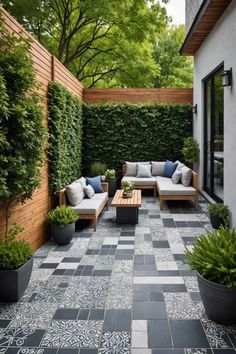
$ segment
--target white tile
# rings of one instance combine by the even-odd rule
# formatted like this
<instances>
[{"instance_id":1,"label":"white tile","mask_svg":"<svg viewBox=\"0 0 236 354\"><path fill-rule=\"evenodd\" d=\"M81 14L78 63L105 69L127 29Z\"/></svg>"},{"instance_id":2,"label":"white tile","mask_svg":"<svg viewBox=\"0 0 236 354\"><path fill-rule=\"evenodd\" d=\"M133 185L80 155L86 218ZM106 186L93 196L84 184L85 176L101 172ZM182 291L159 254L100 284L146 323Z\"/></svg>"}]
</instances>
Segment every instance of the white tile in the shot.
<instances>
[{"instance_id":1,"label":"white tile","mask_svg":"<svg viewBox=\"0 0 236 354\"><path fill-rule=\"evenodd\" d=\"M132 330L135 331L147 331L147 320L133 320L132 323Z\"/></svg>"},{"instance_id":2,"label":"white tile","mask_svg":"<svg viewBox=\"0 0 236 354\"><path fill-rule=\"evenodd\" d=\"M156 277L134 277L134 284L184 284L184 281L182 277L166 276L158 276Z\"/></svg>"},{"instance_id":3,"label":"white tile","mask_svg":"<svg viewBox=\"0 0 236 354\"><path fill-rule=\"evenodd\" d=\"M118 238L112 237L106 237L104 240L103 245L117 245L118 243Z\"/></svg>"},{"instance_id":4,"label":"white tile","mask_svg":"<svg viewBox=\"0 0 236 354\"><path fill-rule=\"evenodd\" d=\"M135 232L135 234L140 234L141 233L145 234L150 233L150 227L136 227Z\"/></svg>"},{"instance_id":5,"label":"white tile","mask_svg":"<svg viewBox=\"0 0 236 354\"><path fill-rule=\"evenodd\" d=\"M79 264L80 263L74 263L67 262L63 263L60 263L57 267L57 269L77 269Z\"/></svg>"},{"instance_id":6,"label":"white tile","mask_svg":"<svg viewBox=\"0 0 236 354\"><path fill-rule=\"evenodd\" d=\"M172 216L175 222L176 221L199 221L198 217L196 215L192 214L172 214Z\"/></svg>"},{"instance_id":7,"label":"white tile","mask_svg":"<svg viewBox=\"0 0 236 354\"><path fill-rule=\"evenodd\" d=\"M143 349L132 349L131 354L152 354L152 353L151 349L141 348Z\"/></svg>"},{"instance_id":8,"label":"white tile","mask_svg":"<svg viewBox=\"0 0 236 354\"><path fill-rule=\"evenodd\" d=\"M184 254L185 252L185 248L183 244L172 244L174 243L170 244L170 248L173 254Z\"/></svg>"},{"instance_id":9,"label":"white tile","mask_svg":"<svg viewBox=\"0 0 236 354\"><path fill-rule=\"evenodd\" d=\"M119 237L119 240L122 241L134 241L135 240L135 236L126 236L122 237L123 236Z\"/></svg>"},{"instance_id":10,"label":"white tile","mask_svg":"<svg viewBox=\"0 0 236 354\"><path fill-rule=\"evenodd\" d=\"M158 270L178 270L178 266L177 266L176 262L156 262L157 271Z\"/></svg>"},{"instance_id":11,"label":"white tile","mask_svg":"<svg viewBox=\"0 0 236 354\"><path fill-rule=\"evenodd\" d=\"M147 332L145 331L132 331L132 347L141 348L146 348L148 347L148 343Z\"/></svg>"},{"instance_id":12,"label":"white tile","mask_svg":"<svg viewBox=\"0 0 236 354\"><path fill-rule=\"evenodd\" d=\"M46 258L43 262L44 263L58 263L62 262L62 261L64 257L53 257L55 258L51 257Z\"/></svg>"},{"instance_id":13,"label":"white tile","mask_svg":"<svg viewBox=\"0 0 236 354\"><path fill-rule=\"evenodd\" d=\"M94 256L84 255L81 260L80 263L82 265L94 265L96 263L97 257L98 256Z\"/></svg>"},{"instance_id":14,"label":"white tile","mask_svg":"<svg viewBox=\"0 0 236 354\"><path fill-rule=\"evenodd\" d=\"M130 245L127 244L123 245L119 245L117 246L117 250L120 249L134 249L134 245Z\"/></svg>"}]
</instances>

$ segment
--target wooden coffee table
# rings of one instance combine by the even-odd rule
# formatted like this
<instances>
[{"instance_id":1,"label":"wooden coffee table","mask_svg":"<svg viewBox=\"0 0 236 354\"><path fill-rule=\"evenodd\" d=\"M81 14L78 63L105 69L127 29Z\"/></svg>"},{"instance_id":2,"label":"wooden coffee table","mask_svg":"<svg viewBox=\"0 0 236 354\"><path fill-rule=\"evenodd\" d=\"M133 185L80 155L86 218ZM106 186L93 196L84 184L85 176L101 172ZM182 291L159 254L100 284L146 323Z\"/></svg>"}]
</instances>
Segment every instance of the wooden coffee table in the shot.
<instances>
[{"instance_id":1,"label":"wooden coffee table","mask_svg":"<svg viewBox=\"0 0 236 354\"><path fill-rule=\"evenodd\" d=\"M133 190L133 196L130 198L123 198L123 190L117 190L111 204L114 207L116 207L116 222L119 224L137 224L138 222L138 215L139 207L141 207L141 190Z\"/></svg>"}]
</instances>

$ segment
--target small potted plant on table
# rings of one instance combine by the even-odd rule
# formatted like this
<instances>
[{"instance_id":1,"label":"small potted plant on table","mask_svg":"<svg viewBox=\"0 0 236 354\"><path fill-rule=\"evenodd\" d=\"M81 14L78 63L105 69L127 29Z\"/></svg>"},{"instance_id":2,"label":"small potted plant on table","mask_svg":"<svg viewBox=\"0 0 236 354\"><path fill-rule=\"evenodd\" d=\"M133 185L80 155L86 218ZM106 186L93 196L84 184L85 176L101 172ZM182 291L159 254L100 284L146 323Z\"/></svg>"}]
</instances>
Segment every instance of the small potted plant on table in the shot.
<instances>
[{"instance_id":1,"label":"small potted plant on table","mask_svg":"<svg viewBox=\"0 0 236 354\"><path fill-rule=\"evenodd\" d=\"M105 173L105 176L108 181L108 191L109 197L113 197L114 196L117 189L117 184L116 171L113 169L107 169Z\"/></svg>"},{"instance_id":2,"label":"small potted plant on table","mask_svg":"<svg viewBox=\"0 0 236 354\"><path fill-rule=\"evenodd\" d=\"M186 263L189 264L192 269L197 271L199 290L206 313L211 319L219 323L228 324L236 324L236 307L235 303L236 295L236 230L222 227L218 230L215 230L199 237L197 240L195 245L192 250L186 249Z\"/></svg>"},{"instance_id":3,"label":"small potted plant on table","mask_svg":"<svg viewBox=\"0 0 236 354\"><path fill-rule=\"evenodd\" d=\"M63 205L59 207L57 207L48 213L47 218L48 222L51 224L51 234L55 242L59 245L64 245L70 243L72 238L75 231L75 222L78 218L78 214L72 209L66 206L67 205Z\"/></svg>"},{"instance_id":4,"label":"small potted plant on table","mask_svg":"<svg viewBox=\"0 0 236 354\"><path fill-rule=\"evenodd\" d=\"M220 203L216 203L209 206L208 207L208 211L210 215L210 220L213 228L217 229L221 226L229 226L229 219L230 211L228 206Z\"/></svg>"},{"instance_id":5,"label":"small potted plant on table","mask_svg":"<svg viewBox=\"0 0 236 354\"><path fill-rule=\"evenodd\" d=\"M123 197L126 198L130 198L132 197L134 188L134 184L133 183L129 181L125 181L122 185L123 191Z\"/></svg>"}]
</instances>

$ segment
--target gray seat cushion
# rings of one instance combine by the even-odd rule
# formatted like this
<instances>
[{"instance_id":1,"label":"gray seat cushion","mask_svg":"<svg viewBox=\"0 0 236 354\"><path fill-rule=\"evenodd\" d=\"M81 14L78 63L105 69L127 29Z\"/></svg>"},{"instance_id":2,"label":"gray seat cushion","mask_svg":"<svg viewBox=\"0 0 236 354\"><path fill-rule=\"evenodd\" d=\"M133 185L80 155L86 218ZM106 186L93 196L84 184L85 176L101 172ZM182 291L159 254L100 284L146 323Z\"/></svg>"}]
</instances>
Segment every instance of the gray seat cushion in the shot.
<instances>
[{"instance_id":1,"label":"gray seat cushion","mask_svg":"<svg viewBox=\"0 0 236 354\"><path fill-rule=\"evenodd\" d=\"M161 195L196 195L196 189L191 186L186 187L182 184L181 183L177 184L174 184L170 178L168 178L159 176L157 177L156 178L157 184L157 188L160 196Z\"/></svg>"},{"instance_id":2,"label":"gray seat cushion","mask_svg":"<svg viewBox=\"0 0 236 354\"><path fill-rule=\"evenodd\" d=\"M122 179L121 184L125 182L125 181L129 181L133 183L134 185L135 186L144 185L156 186L156 179L155 177L145 178L140 178L132 176L124 176Z\"/></svg>"},{"instance_id":3,"label":"gray seat cushion","mask_svg":"<svg viewBox=\"0 0 236 354\"><path fill-rule=\"evenodd\" d=\"M83 215L86 214L90 214L95 215L96 213L108 199L108 193L106 192L102 193L97 193L90 199L85 198L82 202L75 206L69 206L73 209L79 214Z\"/></svg>"}]
</instances>

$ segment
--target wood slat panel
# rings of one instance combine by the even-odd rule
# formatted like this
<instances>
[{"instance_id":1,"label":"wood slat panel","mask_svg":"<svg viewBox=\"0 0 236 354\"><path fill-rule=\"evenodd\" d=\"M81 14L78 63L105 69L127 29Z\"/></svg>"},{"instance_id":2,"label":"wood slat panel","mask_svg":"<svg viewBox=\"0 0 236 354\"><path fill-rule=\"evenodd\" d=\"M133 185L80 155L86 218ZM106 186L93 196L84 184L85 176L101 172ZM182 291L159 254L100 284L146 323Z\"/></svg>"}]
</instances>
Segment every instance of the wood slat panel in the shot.
<instances>
[{"instance_id":1,"label":"wood slat panel","mask_svg":"<svg viewBox=\"0 0 236 354\"><path fill-rule=\"evenodd\" d=\"M130 198L123 198L123 190L117 190L111 204L114 207L141 207L141 190L133 190L133 196Z\"/></svg>"}]
</instances>

